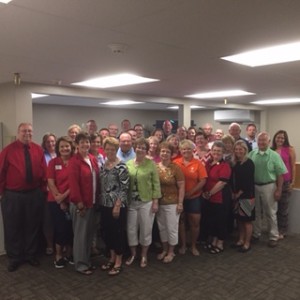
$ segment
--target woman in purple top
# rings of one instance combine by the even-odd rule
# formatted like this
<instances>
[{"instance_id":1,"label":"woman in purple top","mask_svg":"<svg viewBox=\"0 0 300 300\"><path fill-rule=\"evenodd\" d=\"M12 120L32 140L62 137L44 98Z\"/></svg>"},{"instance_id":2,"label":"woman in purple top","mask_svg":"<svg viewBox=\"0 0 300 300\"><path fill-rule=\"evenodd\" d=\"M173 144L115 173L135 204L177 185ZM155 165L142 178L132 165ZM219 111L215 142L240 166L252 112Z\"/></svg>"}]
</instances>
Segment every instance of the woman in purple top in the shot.
<instances>
[{"instance_id":1,"label":"woman in purple top","mask_svg":"<svg viewBox=\"0 0 300 300\"><path fill-rule=\"evenodd\" d=\"M283 175L284 179L284 182L282 190L282 194L281 198L278 202L278 209L277 214L279 235L279 239L283 239L286 236L288 227L288 197L291 190L295 181L295 165L296 157L294 148L290 145L288 136L286 131L282 130L278 130L275 134L273 138L272 145L271 149L277 152L281 157L284 162L286 167L288 171L287 173Z\"/></svg>"}]
</instances>

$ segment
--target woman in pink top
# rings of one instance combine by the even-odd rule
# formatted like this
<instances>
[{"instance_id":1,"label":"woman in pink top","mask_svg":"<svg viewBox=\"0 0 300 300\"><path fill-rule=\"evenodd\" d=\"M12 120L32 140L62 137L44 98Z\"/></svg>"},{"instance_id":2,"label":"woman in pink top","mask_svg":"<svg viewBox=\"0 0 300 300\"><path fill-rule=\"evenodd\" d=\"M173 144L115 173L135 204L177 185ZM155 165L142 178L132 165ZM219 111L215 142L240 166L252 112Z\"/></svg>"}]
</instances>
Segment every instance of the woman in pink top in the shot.
<instances>
[{"instance_id":1,"label":"woman in pink top","mask_svg":"<svg viewBox=\"0 0 300 300\"><path fill-rule=\"evenodd\" d=\"M295 181L295 165L296 157L294 148L290 145L288 136L286 131L282 130L278 130L275 134L273 138L272 145L271 149L277 152L281 157L284 162L286 167L288 171L287 173L283 175L284 179L284 183L283 185L281 198L278 202L278 209L277 214L279 235L279 239L283 239L286 236L288 227L288 197L291 190Z\"/></svg>"}]
</instances>

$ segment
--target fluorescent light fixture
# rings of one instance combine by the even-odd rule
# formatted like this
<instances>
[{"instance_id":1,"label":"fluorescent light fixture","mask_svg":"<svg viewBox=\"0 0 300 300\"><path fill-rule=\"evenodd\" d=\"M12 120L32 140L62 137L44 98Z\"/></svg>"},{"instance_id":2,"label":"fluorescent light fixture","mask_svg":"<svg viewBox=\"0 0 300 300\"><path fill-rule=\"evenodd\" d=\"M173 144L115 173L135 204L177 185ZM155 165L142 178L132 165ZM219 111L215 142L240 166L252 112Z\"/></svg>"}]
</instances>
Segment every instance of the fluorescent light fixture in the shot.
<instances>
[{"instance_id":1,"label":"fluorescent light fixture","mask_svg":"<svg viewBox=\"0 0 300 300\"><path fill-rule=\"evenodd\" d=\"M8 3L12 1L13 0L0 0L0 3L8 4Z\"/></svg>"},{"instance_id":2,"label":"fluorescent light fixture","mask_svg":"<svg viewBox=\"0 0 300 300\"><path fill-rule=\"evenodd\" d=\"M32 99L44 97L50 96L46 94L42 94L32 93L31 94Z\"/></svg>"},{"instance_id":3,"label":"fluorescent light fixture","mask_svg":"<svg viewBox=\"0 0 300 300\"><path fill-rule=\"evenodd\" d=\"M253 93L248 92L241 90L226 90L224 91L218 91L212 92L200 93L189 95L184 96L187 97L200 99L217 98L229 97L240 96L249 95L253 95Z\"/></svg>"},{"instance_id":4,"label":"fluorescent light fixture","mask_svg":"<svg viewBox=\"0 0 300 300\"><path fill-rule=\"evenodd\" d=\"M201 106L193 105L189 107L192 109L200 109L207 108L205 106Z\"/></svg>"},{"instance_id":5,"label":"fluorescent light fixture","mask_svg":"<svg viewBox=\"0 0 300 300\"><path fill-rule=\"evenodd\" d=\"M275 99L261 100L252 102L250 103L261 105L280 105L291 104L300 103L300 98L288 98L284 99Z\"/></svg>"},{"instance_id":6,"label":"fluorescent light fixture","mask_svg":"<svg viewBox=\"0 0 300 300\"><path fill-rule=\"evenodd\" d=\"M122 74L118 74L109 76L101 77L96 78L80 82L74 83L71 84L76 85L77 85L89 87L100 88L106 88L122 86L137 84L145 83L149 82L160 81L157 79L147 78L138 76L133 74L124 73Z\"/></svg>"},{"instance_id":7,"label":"fluorescent light fixture","mask_svg":"<svg viewBox=\"0 0 300 300\"><path fill-rule=\"evenodd\" d=\"M99 104L112 105L116 106L121 105L126 105L139 104L144 102L138 102L130 100L113 100L115 101L111 101L99 103Z\"/></svg>"},{"instance_id":8,"label":"fluorescent light fixture","mask_svg":"<svg viewBox=\"0 0 300 300\"><path fill-rule=\"evenodd\" d=\"M205 106L201 106L194 105L190 106L191 109L195 109L206 108ZM166 108L170 109L177 110L179 109L179 106L170 106Z\"/></svg>"},{"instance_id":9,"label":"fluorescent light fixture","mask_svg":"<svg viewBox=\"0 0 300 300\"><path fill-rule=\"evenodd\" d=\"M300 42L291 43L263 48L238 54L220 58L222 59L236 63L246 65L252 67L275 64L294 61L300 60Z\"/></svg>"}]
</instances>

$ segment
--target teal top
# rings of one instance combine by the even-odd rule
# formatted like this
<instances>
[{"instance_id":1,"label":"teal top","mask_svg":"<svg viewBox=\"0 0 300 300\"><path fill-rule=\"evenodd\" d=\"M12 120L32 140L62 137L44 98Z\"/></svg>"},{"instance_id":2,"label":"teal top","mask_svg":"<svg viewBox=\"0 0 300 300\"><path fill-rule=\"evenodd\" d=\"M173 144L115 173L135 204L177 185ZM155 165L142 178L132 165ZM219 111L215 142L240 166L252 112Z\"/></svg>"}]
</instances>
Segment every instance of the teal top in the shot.
<instances>
[{"instance_id":1,"label":"teal top","mask_svg":"<svg viewBox=\"0 0 300 300\"><path fill-rule=\"evenodd\" d=\"M285 174L287 170L283 161L278 153L269 148L263 152L258 149L253 150L249 154L249 158L254 162L255 168L255 183L262 184L276 181L278 176Z\"/></svg>"},{"instance_id":2,"label":"teal top","mask_svg":"<svg viewBox=\"0 0 300 300\"><path fill-rule=\"evenodd\" d=\"M161 198L161 194L160 183L159 177L156 165L151 159L145 158L141 164L137 165L135 164L134 159L130 160L126 163L128 170L130 178L130 202L132 199L133 192L137 190L138 195L140 201L147 202L151 201L155 199Z\"/></svg>"}]
</instances>

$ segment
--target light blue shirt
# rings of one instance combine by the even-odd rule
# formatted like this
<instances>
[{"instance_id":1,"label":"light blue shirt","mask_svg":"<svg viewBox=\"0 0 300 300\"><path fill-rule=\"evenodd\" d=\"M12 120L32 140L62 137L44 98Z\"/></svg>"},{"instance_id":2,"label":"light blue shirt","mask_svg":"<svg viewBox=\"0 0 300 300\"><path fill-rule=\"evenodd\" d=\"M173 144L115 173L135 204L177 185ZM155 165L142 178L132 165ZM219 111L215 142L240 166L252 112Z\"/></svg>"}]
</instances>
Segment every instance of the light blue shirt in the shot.
<instances>
[{"instance_id":1,"label":"light blue shirt","mask_svg":"<svg viewBox=\"0 0 300 300\"><path fill-rule=\"evenodd\" d=\"M136 156L136 155L133 148L132 148L127 152L122 152L121 148L119 148L117 152L117 156L120 160L121 161L125 163L130 160L135 158Z\"/></svg>"},{"instance_id":2,"label":"light blue shirt","mask_svg":"<svg viewBox=\"0 0 300 300\"><path fill-rule=\"evenodd\" d=\"M252 150L254 150L258 148L257 141L255 137L253 140L251 140L247 137L245 137L245 141L246 139L251 146L252 146Z\"/></svg>"}]
</instances>

